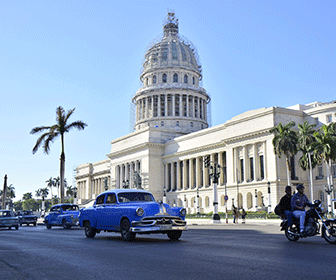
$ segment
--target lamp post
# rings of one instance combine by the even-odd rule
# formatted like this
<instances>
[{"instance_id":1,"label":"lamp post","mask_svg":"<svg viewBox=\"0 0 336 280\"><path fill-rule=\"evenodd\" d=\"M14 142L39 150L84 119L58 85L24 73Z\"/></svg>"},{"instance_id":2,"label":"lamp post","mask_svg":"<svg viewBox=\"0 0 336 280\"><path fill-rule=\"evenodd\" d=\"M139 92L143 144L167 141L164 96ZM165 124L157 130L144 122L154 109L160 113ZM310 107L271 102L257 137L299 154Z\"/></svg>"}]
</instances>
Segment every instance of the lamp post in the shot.
<instances>
[{"instance_id":1,"label":"lamp post","mask_svg":"<svg viewBox=\"0 0 336 280\"><path fill-rule=\"evenodd\" d=\"M258 207L258 200L257 189L255 189L255 211L257 211Z\"/></svg>"},{"instance_id":2,"label":"lamp post","mask_svg":"<svg viewBox=\"0 0 336 280\"><path fill-rule=\"evenodd\" d=\"M218 163L214 162L211 162L209 157L206 157L204 160L205 166L211 170L211 173L209 174L212 179L214 195L213 205L214 207L213 221L216 222L220 222L220 217L218 213L218 191L217 189L218 179L220 175L220 171L221 167Z\"/></svg>"},{"instance_id":3,"label":"lamp post","mask_svg":"<svg viewBox=\"0 0 336 280\"><path fill-rule=\"evenodd\" d=\"M129 186L129 180L123 180L122 183L122 187L124 188L128 188Z\"/></svg>"},{"instance_id":4,"label":"lamp post","mask_svg":"<svg viewBox=\"0 0 336 280\"><path fill-rule=\"evenodd\" d=\"M184 195L184 207L187 208L186 202L187 203L186 195Z\"/></svg>"},{"instance_id":5,"label":"lamp post","mask_svg":"<svg viewBox=\"0 0 336 280\"><path fill-rule=\"evenodd\" d=\"M197 214L198 218L200 214L200 210L199 195L199 187L197 187Z\"/></svg>"},{"instance_id":6,"label":"lamp post","mask_svg":"<svg viewBox=\"0 0 336 280\"><path fill-rule=\"evenodd\" d=\"M77 187L74 187L73 192L74 190L74 204L77 204L77 191L78 191Z\"/></svg>"},{"instance_id":7,"label":"lamp post","mask_svg":"<svg viewBox=\"0 0 336 280\"><path fill-rule=\"evenodd\" d=\"M269 181L267 182L268 188L268 213L272 212L271 211L271 192L270 183Z\"/></svg>"},{"instance_id":8,"label":"lamp post","mask_svg":"<svg viewBox=\"0 0 336 280\"><path fill-rule=\"evenodd\" d=\"M167 203L167 199L165 187L163 189L163 197L162 201L163 203Z\"/></svg>"},{"instance_id":9,"label":"lamp post","mask_svg":"<svg viewBox=\"0 0 336 280\"><path fill-rule=\"evenodd\" d=\"M108 189L108 182L107 184L108 180L106 177L104 180L104 190L107 191Z\"/></svg>"}]
</instances>

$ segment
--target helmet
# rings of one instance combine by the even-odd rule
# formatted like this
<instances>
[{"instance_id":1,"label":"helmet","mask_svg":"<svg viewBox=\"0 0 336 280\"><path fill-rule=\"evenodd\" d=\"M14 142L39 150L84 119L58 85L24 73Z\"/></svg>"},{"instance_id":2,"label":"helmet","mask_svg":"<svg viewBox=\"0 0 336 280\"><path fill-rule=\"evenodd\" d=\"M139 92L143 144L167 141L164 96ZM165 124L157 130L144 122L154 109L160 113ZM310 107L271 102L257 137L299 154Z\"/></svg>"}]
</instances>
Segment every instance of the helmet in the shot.
<instances>
[{"instance_id":1,"label":"helmet","mask_svg":"<svg viewBox=\"0 0 336 280\"><path fill-rule=\"evenodd\" d=\"M298 184L296 187L297 190L304 189L304 186L302 184Z\"/></svg>"}]
</instances>

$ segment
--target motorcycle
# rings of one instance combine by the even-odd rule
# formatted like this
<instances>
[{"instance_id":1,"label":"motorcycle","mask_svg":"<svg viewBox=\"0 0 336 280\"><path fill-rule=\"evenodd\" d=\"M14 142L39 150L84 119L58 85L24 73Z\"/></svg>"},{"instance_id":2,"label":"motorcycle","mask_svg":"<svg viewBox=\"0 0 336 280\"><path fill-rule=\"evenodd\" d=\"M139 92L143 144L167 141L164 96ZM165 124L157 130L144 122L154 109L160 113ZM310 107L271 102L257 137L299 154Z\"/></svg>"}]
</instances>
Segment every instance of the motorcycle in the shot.
<instances>
[{"instance_id":1,"label":"motorcycle","mask_svg":"<svg viewBox=\"0 0 336 280\"><path fill-rule=\"evenodd\" d=\"M299 219L292 216L293 225L289 226L287 220L284 220L281 224L281 230L286 232L285 233L286 238L290 241L296 241L301 238L310 237L320 234L328 243L332 244L336 244L336 219L327 219L324 213L322 205L320 200L315 200L313 206L312 204L311 209L306 212L305 221L304 235L300 234L300 226Z\"/></svg>"}]
</instances>

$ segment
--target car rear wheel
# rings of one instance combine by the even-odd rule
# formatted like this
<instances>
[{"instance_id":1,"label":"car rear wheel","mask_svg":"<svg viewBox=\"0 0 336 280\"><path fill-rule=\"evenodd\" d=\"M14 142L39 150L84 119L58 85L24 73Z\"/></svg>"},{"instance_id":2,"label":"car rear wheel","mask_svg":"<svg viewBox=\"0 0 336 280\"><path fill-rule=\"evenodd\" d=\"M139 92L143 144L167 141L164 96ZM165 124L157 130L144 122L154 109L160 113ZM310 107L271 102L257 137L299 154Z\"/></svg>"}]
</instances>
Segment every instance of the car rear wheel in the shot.
<instances>
[{"instance_id":1,"label":"car rear wheel","mask_svg":"<svg viewBox=\"0 0 336 280\"><path fill-rule=\"evenodd\" d=\"M19 228L18 224L17 226L16 224L15 229L18 230Z\"/></svg>"},{"instance_id":2,"label":"car rear wheel","mask_svg":"<svg viewBox=\"0 0 336 280\"><path fill-rule=\"evenodd\" d=\"M179 240L180 236L181 238L182 233L183 232L179 230L177 231L170 231L167 233L167 237L168 236L170 240L176 241Z\"/></svg>"},{"instance_id":3,"label":"car rear wheel","mask_svg":"<svg viewBox=\"0 0 336 280\"><path fill-rule=\"evenodd\" d=\"M95 228L91 227L90 222L86 222L84 226L85 234L87 238L94 238L97 232Z\"/></svg>"},{"instance_id":4,"label":"car rear wheel","mask_svg":"<svg viewBox=\"0 0 336 280\"><path fill-rule=\"evenodd\" d=\"M47 221L46 223L46 227L47 229L51 229L52 228L51 223L50 225Z\"/></svg>"},{"instance_id":5,"label":"car rear wheel","mask_svg":"<svg viewBox=\"0 0 336 280\"><path fill-rule=\"evenodd\" d=\"M37 224L36 225L36 221L33 225L35 228Z\"/></svg>"},{"instance_id":6,"label":"car rear wheel","mask_svg":"<svg viewBox=\"0 0 336 280\"><path fill-rule=\"evenodd\" d=\"M8 227L9 230L11 230L11 227Z\"/></svg>"},{"instance_id":7,"label":"car rear wheel","mask_svg":"<svg viewBox=\"0 0 336 280\"><path fill-rule=\"evenodd\" d=\"M124 241L133 241L135 238L136 234L130 231L130 224L129 220L125 218L121 222L120 229L121 227L121 236Z\"/></svg>"}]
</instances>

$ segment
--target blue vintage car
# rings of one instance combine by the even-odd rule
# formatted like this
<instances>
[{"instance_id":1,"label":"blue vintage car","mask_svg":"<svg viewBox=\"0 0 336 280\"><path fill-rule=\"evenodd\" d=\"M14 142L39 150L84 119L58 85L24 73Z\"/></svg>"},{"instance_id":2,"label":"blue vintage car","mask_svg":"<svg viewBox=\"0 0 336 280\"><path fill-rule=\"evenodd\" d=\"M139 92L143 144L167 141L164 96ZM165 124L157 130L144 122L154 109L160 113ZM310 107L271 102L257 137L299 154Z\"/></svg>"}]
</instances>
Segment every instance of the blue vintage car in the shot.
<instances>
[{"instance_id":1,"label":"blue vintage car","mask_svg":"<svg viewBox=\"0 0 336 280\"><path fill-rule=\"evenodd\" d=\"M121 232L122 239L128 241L134 240L137 233L140 234L160 233L167 234L171 240L178 240L181 236L183 230L186 230L186 224L185 219L186 209L179 207L170 207L168 204L156 202L153 196L150 192L136 189L114 189L102 193L97 197L93 206L88 208L81 209L79 219L80 226L84 227L86 237L91 238L101 231L116 232Z\"/></svg>"},{"instance_id":2,"label":"blue vintage car","mask_svg":"<svg viewBox=\"0 0 336 280\"><path fill-rule=\"evenodd\" d=\"M44 223L45 223L47 229L51 229L52 226L63 226L64 229L69 229L73 226L79 225L78 219L79 213L79 209L78 205L72 204L59 204L52 206L49 213L48 213L44 219Z\"/></svg>"},{"instance_id":3,"label":"blue vintage car","mask_svg":"<svg viewBox=\"0 0 336 280\"><path fill-rule=\"evenodd\" d=\"M37 216L32 212L34 211L19 211L17 215L19 219L20 226L23 226L21 225L26 224L28 227L31 223L34 226L36 226L37 222Z\"/></svg>"},{"instance_id":4,"label":"blue vintage car","mask_svg":"<svg viewBox=\"0 0 336 280\"><path fill-rule=\"evenodd\" d=\"M15 215L13 211L9 210L0 210L0 227L8 227L8 229L11 229L13 226L17 231L19 228L19 218L16 216Z\"/></svg>"}]
</instances>

